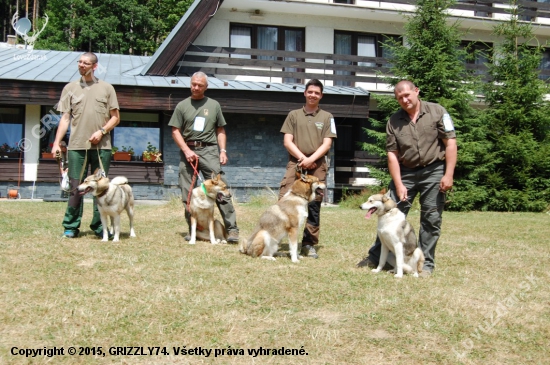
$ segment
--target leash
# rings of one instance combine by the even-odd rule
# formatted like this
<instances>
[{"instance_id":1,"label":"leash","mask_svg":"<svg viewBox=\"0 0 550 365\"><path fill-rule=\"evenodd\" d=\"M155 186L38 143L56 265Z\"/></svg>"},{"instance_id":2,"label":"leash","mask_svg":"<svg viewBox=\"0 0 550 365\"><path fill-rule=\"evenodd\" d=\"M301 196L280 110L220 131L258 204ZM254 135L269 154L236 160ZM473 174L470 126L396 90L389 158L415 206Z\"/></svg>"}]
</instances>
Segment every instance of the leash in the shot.
<instances>
[{"instance_id":1,"label":"leash","mask_svg":"<svg viewBox=\"0 0 550 365\"><path fill-rule=\"evenodd\" d=\"M92 148L87 148L85 153L84 160L81 170L79 178L79 185L81 181L82 183L82 179L86 170L87 170L87 160L88 150ZM99 152L99 148L96 147L100 168L101 173L103 177L106 177L104 168L101 157ZM61 164L61 153L58 149L57 152L55 156L55 158L58 164L60 171L63 171ZM62 190L68 193L73 193L73 192L78 190L78 186L73 189L63 189L62 187ZM62 175L61 174L60 179L62 179ZM60 184L61 186L61 182L60 180ZM88 144L89 146L89 141Z\"/></svg>"},{"instance_id":2,"label":"leash","mask_svg":"<svg viewBox=\"0 0 550 365\"><path fill-rule=\"evenodd\" d=\"M190 164L194 171L192 182L190 186L188 195L187 200L187 211L190 212L190 204L191 196L193 188L195 185L197 176L201 181L202 183L202 179L199 174L198 169L198 155L195 160L195 164L193 165L194 164L190 162ZM203 186L203 190L204 190L204 186L201 182L201 186Z\"/></svg>"}]
</instances>

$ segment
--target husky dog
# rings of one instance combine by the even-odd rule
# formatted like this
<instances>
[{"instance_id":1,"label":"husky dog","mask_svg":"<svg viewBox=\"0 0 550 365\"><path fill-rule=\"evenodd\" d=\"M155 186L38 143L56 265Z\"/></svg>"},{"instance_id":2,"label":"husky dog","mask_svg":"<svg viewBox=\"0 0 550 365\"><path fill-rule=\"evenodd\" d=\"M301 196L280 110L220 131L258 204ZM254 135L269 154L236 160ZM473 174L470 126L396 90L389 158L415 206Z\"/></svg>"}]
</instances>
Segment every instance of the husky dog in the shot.
<instances>
[{"instance_id":1,"label":"husky dog","mask_svg":"<svg viewBox=\"0 0 550 365\"><path fill-rule=\"evenodd\" d=\"M298 263L298 235L303 227L308 215L308 203L314 200L317 194L322 196L325 188L325 184L321 183L317 177L296 172L296 179L291 188L278 202L262 214L258 225L248 240L243 242L240 247L240 252L254 257L260 256L265 259L275 260L274 255L278 250L278 244L283 238L288 236L290 253L292 262Z\"/></svg>"},{"instance_id":2,"label":"husky dog","mask_svg":"<svg viewBox=\"0 0 550 365\"><path fill-rule=\"evenodd\" d=\"M422 270L425 259L421 250L417 245L416 235L412 226L407 222L404 214L397 208L397 204L390 196L389 190L386 194L378 194L370 196L366 202L361 205L361 210L368 210L366 217L368 220L374 212L378 215L378 225L377 232L381 242L381 251L380 260L377 268L371 271L376 273L381 271L388 259L390 250L395 256L395 263L389 262L396 268L395 277L402 278L403 272L411 274L416 277Z\"/></svg>"},{"instance_id":3,"label":"husky dog","mask_svg":"<svg viewBox=\"0 0 550 365\"><path fill-rule=\"evenodd\" d=\"M102 241L108 241L108 217L110 217L112 225L110 231L112 234L114 229L114 233L113 242L119 241L120 229L120 219L122 211L126 210L129 218L130 226L130 237L136 237L133 226L134 200L132 190L126 177L116 177L111 180L103 175L101 170L97 169L94 173L86 178L83 183L78 186L78 190L82 195L89 193L96 197L97 204L103 228L103 237Z\"/></svg>"},{"instance_id":4,"label":"husky dog","mask_svg":"<svg viewBox=\"0 0 550 365\"><path fill-rule=\"evenodd\" d=\"M226 185L222 180L220 174L216 175L212 174L211 178L203 182L200 186L193 189L189 206L191 236L188 244L195 244L197 239L212 242L210 244L227 243L227 234L223 225L220 221L214 218L214 209L216 205L216 201L222 202L224 197L229 197L230 193Z\"/></svg>"}]
</instances>

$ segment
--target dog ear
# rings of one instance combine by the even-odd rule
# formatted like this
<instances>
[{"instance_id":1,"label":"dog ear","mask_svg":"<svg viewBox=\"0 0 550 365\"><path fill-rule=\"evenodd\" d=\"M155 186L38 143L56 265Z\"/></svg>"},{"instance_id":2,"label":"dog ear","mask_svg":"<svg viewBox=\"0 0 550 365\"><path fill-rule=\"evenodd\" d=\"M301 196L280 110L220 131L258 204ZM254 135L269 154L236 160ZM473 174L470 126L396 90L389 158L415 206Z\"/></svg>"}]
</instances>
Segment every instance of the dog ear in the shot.
<instances>
[{"instance_id":1,"label":"dog ear","mask_svg":"<svg viewBox=\"0 0 550 365\"><path fill-rule=\"evenodd\" d=\"M384 193L382 200L384 203L389 200L391 199L391 191L388 190L388 191Z\"/></svg>"},{"instance_id":2,"label":"dog ear","mask_svg":"<svg viewBox=\"0 0 550 365\"><path fill-rule=\"evenodd\" d=\"M102 174L100 169L98 168L96 168L96 170L94 172L95 177L99 179L100 178L102 177Z\"/></svg>"}]
</instances>

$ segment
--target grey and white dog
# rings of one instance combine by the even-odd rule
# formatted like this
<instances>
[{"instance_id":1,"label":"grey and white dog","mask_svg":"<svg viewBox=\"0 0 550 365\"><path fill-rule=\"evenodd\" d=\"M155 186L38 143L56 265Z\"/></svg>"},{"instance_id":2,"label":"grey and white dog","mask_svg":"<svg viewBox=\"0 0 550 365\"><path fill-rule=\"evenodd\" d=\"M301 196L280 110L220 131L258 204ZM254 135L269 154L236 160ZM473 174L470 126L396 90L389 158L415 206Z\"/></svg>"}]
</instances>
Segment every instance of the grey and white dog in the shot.
<instances>
[{"instance_id":1,"label":"grey and white dog","mask_svg":"<svg viewBox=\"0 0 550 365\"><path fill-rule=\"evenodd\" d=\"M374 212L378 217L378 223L377 232L381 242L381 253L378 267L371 271L375 273L379 273L388 261L395 269L395 277L401 278L404 272L417 277L422 270L425 259L422 250L418 247L415 233L413 227L407 222L404 214L397 208L397 204L390 196L389 190L386 194L377 194L370 196L368 200L360 206L362 210L368 210L366 217L368 220Z\"/></svg>"},{"instance_id":2,"label":"grey and white dog","mask_svg":"<svg viewBox=\"0 0 550 365\"><path fill-rule=\"evenodd\" d=\"M112 234L114 228L114 233L113 242L119 241L120 229L120 220L122 211L126 210L130 223L130 237L136 237L133 226L134 204L134 199L131 187L128 185L128 181L126 177L116 177L111 180L103 175L98 168L94 173L86 178L83 183L78 186L78 191L82 194L90 193L96 197L97 204L103 228L103 237L102 241L108 241L108 217L110 217L112 225L110 231Z\"/></svg>"}]
</instances>

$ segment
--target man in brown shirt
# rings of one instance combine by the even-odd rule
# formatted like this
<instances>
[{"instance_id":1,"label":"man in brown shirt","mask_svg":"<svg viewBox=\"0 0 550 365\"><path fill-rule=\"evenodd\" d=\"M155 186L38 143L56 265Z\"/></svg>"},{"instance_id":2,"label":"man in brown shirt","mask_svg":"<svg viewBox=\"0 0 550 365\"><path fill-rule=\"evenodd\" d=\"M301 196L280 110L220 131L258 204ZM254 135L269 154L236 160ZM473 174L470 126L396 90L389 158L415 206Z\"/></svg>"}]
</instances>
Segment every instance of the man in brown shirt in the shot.
<instances>
[{"instance_id":1,"label":"man in brown shirt","mask_svg":"<svg viewBox=\"0 0 550 365\"><path fill-rule=\"evenodd\" d=\"M76 191L77 187L86 176L80 176L82 171L93 171L97 168L103 167L106 176L109 170L111 157L111 137L109 133L119 124L120 119L119 106L114 87L110 84L94 76L94 71L99 67L98 58L94 53L89 52L81 55L77 65L81 78L66 85L63 89L57 110L63 114L58 126L55 140L52 149L54 156L60 149L60 144L71 126L68 148L69 175L71 192L62 225L65 229L63 237L70 238L75 238L79 236L81 222L83 211L83 196ZM94 201L94 212L90 227L97 237L103 237L103 229L95 198Z\"/></svg>"},{"instance_id":2,"label":"man in brown shirt","mask_svg":"<svg viewBox=\"0 0 550 365\"><path fill-rule=\"evenodd\" d=\"M406 215L417 194L420 194L421 215L420 220L419 245L425 256L425 263L421 276L429 276L435 268L435 248L440 235L442 216L445 200L445 193L452 188L454 171L457 158L457 147L454 127L450 116L444 108L438 104L419 100L419 90L411 81L403 80L396 85L394 91L395 96L402 109L391 116L386 127L387 136L386 145L388 156L388 165L392 180L390 188L392 198L399 203L398 207ZM378 238L369 252L367 265L377 267L380 254L380 242Z\"/></svg>"},{"instance_id":3,"label":"man in brown shirt","mask_svg":"<svg viewBox=\"0 0 550 365\"><path fill-rule=\"evenodd\" d=\"M280 185L279 200L287 193L295 180L296 167L301 168L308 174L315 176L322 182L326 182L327 168L326 155L330 150L333 138L336 138L336 129L333 116L329 113L319 108L319 103L323 95L323 85L318 79L312 79L306 84L304 93L306 102L303 108L291 111L287 117L281 129L284 136L284 145L289 153L289 161L287 165L285 175ZM308 217L302 240L302 255L314 258L319 258L314 247L319 241L321 197L309 203L308 208Z\"/></svg>"}]
</instances>

